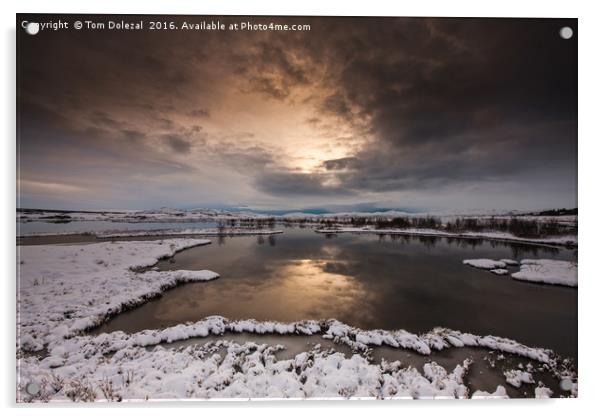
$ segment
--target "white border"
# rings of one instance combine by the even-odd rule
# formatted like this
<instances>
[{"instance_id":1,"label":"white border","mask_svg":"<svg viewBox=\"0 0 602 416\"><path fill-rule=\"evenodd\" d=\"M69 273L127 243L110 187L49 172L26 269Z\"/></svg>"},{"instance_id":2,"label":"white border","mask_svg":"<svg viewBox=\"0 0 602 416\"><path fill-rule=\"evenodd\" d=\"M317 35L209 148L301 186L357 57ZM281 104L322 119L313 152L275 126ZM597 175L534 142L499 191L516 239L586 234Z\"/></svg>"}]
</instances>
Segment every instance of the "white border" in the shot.
<instances>
[{"instance_id":1,"label":"white border","mask_svg":"<svg viewBox=\"0 0 602 416\"><path fill-rule=\"evenodd\" d=\"M235 1L167 0L159 1L121 0L117 1L30 0L8 4L2 1L0 17L3 25L3 56L1 68L3 87L1 125L4 129L2 140L2 229L3 239L2 262L5 266L2 276L4 303L2 344L2 405L12 407L10 414L42 408L45 414L82 413L81 406L71 406L67 409L56 406L34 406L14 408L14 371L15 251L15 85L15 12L183 14L346 15L451 16L524 17L579 17L579 201L580 237L579 338L579 399L539 401L529 400L515 400L507 402L471 402L433 401L421 402L317 401L208 402L154 403L144 410L140 404L100 405L84 411L96 415L106 410L121 414L136 412L163 414L169 408L177 406L180 411L222 413L230 411L255 414L305 414L319 411L358 414L368 412L414 412L506 415L510 412L544 412L549 415L583 411L596 408L597 391L601 385L600 374L600 303L602 277L595 264L600 244L595 237L601 235L599 213L602 208L600 163L602 156L599 101L602 96L600 77L602 70L600 49L602 18L598 2L511 0L500 1L450 0L422 0L400 2L373 0L363 2L310 0L296 2L274 1Z\"/></svg>"}]
</instances>

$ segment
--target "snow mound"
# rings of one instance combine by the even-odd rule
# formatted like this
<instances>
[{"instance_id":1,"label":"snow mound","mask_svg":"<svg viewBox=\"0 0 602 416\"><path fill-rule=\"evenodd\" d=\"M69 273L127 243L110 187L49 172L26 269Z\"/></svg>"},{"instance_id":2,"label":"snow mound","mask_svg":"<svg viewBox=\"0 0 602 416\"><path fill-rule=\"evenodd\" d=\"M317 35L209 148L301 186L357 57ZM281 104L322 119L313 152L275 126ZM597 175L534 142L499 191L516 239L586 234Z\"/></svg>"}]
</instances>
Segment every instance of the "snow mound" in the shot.
<instances>
[{"instance_id":1,"label":"snow mound","mask_svg":"<svg viewBox=\"0 0 602 416\"><path fill-rule=\"evenodd\" d=\"M533 384L535 382L531 373L526 371L518 370L511 370L503 372L506 378L506 382L516 388L520 388L523 383L529 384Z\"/></svg>"},{"instance_id":2,"label":"snow mound","mask_svg":"<svg viewBox=\"0 0 602 416\"><path fill-rule=\"evenodd\" d=\"M506 275L508 274L508 270L504 269L493 269L489 271L497 275Z\"/></svg>"},{"instance_id":3,"label":"snow mound","mask_svg":"<svg viewBox=\"0 0 602 416\"><path fill-rule=\"evenodd\" d=\"M535 388L534 393L535 398L549 398L552 396L553 392L550 388L546 387L541 381L538 383L538 387Z\"/></svg>"},{"instance_id":4,"label":"snow mound","mask_svg":"<svg viewBox=\"0 0 602 416\"><path fill-rule=\"evenodd\" d=\"M577 287L578 283L577 264L576 262L558 260L540 259L525 259L521 261L520 271L510 275L515 279L533 282Z\"/></svg>"},{"instance_id":5,"label":"snow mound","mask_svg":"<svg viewBox=\"0 0 602 416\"><path fill-rule=\"evenodd\" d=\"M506 267L506 263L502 261L498 261L489 259L467 259L463 260L463 264L468 265L473 267L487 270L502 269Z\"/></svg>"}]
</instances>

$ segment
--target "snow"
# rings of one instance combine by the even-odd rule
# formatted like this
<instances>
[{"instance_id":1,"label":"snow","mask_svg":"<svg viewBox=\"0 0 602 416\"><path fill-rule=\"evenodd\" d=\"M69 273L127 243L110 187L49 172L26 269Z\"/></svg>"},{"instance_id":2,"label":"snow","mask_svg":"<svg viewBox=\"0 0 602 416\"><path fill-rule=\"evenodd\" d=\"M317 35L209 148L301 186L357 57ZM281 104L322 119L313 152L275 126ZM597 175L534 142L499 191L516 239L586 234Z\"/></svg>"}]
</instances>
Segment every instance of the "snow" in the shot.
<instances>
[{"instance_id":1,"label":"snow","mask_svg":"<svg viewBox=\"0 0 602 416\"><path fill-rule=\"evenodd\" d=\"M508 275L508 270L504 267L507 267L507 261L501 260L498 261L490 259L467 259L463 260L463 264L471 266L476 268L483 269L487 270L494 274L499 275Z\"/></svg>"},{"instance_id":2,"label":"snow","mask_svg":"<svg viewBox=\"0 0 602 416\"><path fill-rule=\"evenodd\" d=\"M237 398L268 397L288 398L323 397L430 398L441 397L466 398L471 396L464 379L472 362L466 359L449 372L432 360L419 369L392 362L371 363L368 359L371 348L379 345L412 350L423 355L450 348L477 347L524 357L546 365L553 371L558 371L557 358L550 350L525 346L516 341L491 335L481 336L438 327L422 335L402 330L359 329L335 320L284 322L245 320L231 321L221 316L213 316L194 322L128 334L121 331L91 335L84 331L99 325L109 317L146 302L178 284L211 280L220 277L216 272L183 270L169 271L147 270L158 261L188 247L209 244L209 240L181 238L151 241L105 242L79 245L18 246L18 341L19 401L74 400L128 400L200 398ZM262 334L318 335L350 347L353 353L349 358L336 351L315 348L297 355L291 360L277 360L274 355L280 347L248 342L241 344L223 340L179 348L165 348L171 343L188 339L242 332ZM37 382L43 392L33 398L24 393L25 382ZM497 397L506 394L498 388L493 394ZM471 397L481 397L487 393L475 392ZM47 352L38 356L29 353L43 350Z\"/></svg>"},{"instance_id":3,"label":"snow","mask_svg":"<svg viewBox=\"0 0 602 416\"><path fill-rule=\"evenodd\" d=\"M45 344L74 335L86 329L97 325L108 317L145 302L166 290L181 283L211 280L220 276L216 273L207 270L195 271L149 271L137 274L134 270L154 265L159 259L170 256L183 249L200 245L210 244L210 240L190 239L173 239L169 240L125 242L114 242L80 245L19 246L17 264L19 280L17 306L21 348L34 351L42 349Z\"/></svg>"},{"instance_id":4,"label":"snow","mask_svg":"<svg viewBox=\"0 0 602 416\"><path fill-rule=\"evenodd\" d=\"M268 218L268 216L252 212L230 212L221 210L200 208L187 210L172 208L161 208L155 209L137 211L117 210L79 211L55 211L33 210L22 209L17 211L17 221L50 221L57 220L80 221L102 221L125 222L137 223L138 222L186 222L209 221L223 221L231 219L251 219Z\"/></svg>"},{"instance_id":5,"label":"snow","mask_svg":"<svg viewBox=\"0 0 602 416\"><path fill-rule=\"evenodd\" d=\"M174 236L183 235L206 236L233 236L256 235L270 235L283 233L283 230L249 229L231 228L217 229L219 228L211 229L188 228L188 229L147 230L139 231L109 232L98 233L95 235L99 238L112 238L158 236Z\"/></svg>"},{"instance_id":6,"label":"snow","mask_svg":"<svg viewBox=\"0 0 602 416\"><path fill-rule=\"evenodd\" d=\"M525 259L521 261L520 270L511 276L515 279L533 282L577 287L578 283L577 262L545 259Z\"/></svg>"},{"instance_id":7,"label":"snow","mask_svg":"<svg viewBox=\"0 0 602 416\"><path fill-rule=\"evenodd\" d=\"M152 350L139 347L125 347L111 356L89 355L86 359L83 353L68 359L60 359L57 367L53 356L41 360L31 357L23 359L22 378L36 382L41 387L40 400L126 400L200 398L341 398L360 397L383 398L469 398L469 390L463 381L472 362L466 359L449 373L435 362L425 364L421 371L415 368L402 366L399 361L376 364L357 354L347 358L340 352L325 351L317 347L286 360L277 360L274 354L281 348L249 342L240 345L231 341L220 340L216 342L175 349L156 348ZM24 401L30 398L21 393Z\"/></svg>"},{"instance_id":8,"label":"snow","mask_svg":"<svg viewBox=\"0 0 602 416\"><path fill-rule=\"evenodd\" d=\"M478 390L474 392L471 398L474 399L507 399L509 398L507 394L506 390L503 386L499 385L494 392L490 393Z\"/></svg>"},{"instance_id":9,"label":"snow","mask_svg":"<svg viewBox=\"0 0 602 416\"><path fill-rule=\"evenodd\" d=\"M370 227L365 227L361 228L355 227L339 227L335 228L319 229L315 232L327 234L342 233L366 233L390 235L406 235L429 236L439 237L485 239L499 241L518 242L540 244L577 246L577 235L568 235L546 238L528 238L518 237L510 233L498 232L475 232L453 233L435 229L410 228L404 229L393 228L389 229L377 229Z\"/></svg>"},{"instance_id":10,"label":"snow","mask_svg":"<svg viewBox=\"0 0 602 416\"><path fill-rule=\"evenodd\" d=\"M541 381L537 384L539 385L534 390L534 394L535 398L549 398L552 396L553 392L550 388L546 387Z\"/></svg>"},{"instance_id":11,"label":"snow","mask_svg":"<svg viewBox=\"0 0 602 416\"><path fill-rule=\"evenodd\" d=\"M523 383L531 384L535 383L535 382L531 373L527 371L517 369L515 370L509 370L504 372L504 376L506 377L506 382L516 388L520 388Z\"/></svg>"},{"instance_id":12,"label":"snow","mask_svg":"<svg viewBox=\"0 0 602 416\"><path fill-rule=\"evenodd\" d=\"M466 259L468 260L463 260L463 264L482 269L491 270L505 268L506 266L505 262L501 261L497 261L489 259Z\"/></svg>"},{"instance_id":13,"label":"snow","mask_svg":"<svg viewBox=\"0 0 602 416\"><path fill-rule=\"evenodd\" d=\"M570 261L546 259L523 259L520 263L520 271L510 274L514 279L533 282L577 287L577 263ZM519 264L515 260L503 259L498 261L490 259L465 259L463 264L478 268L487 270L497 275L506 275L510 272L505 268L509 265Z\"/></svg>"}]
</instances>

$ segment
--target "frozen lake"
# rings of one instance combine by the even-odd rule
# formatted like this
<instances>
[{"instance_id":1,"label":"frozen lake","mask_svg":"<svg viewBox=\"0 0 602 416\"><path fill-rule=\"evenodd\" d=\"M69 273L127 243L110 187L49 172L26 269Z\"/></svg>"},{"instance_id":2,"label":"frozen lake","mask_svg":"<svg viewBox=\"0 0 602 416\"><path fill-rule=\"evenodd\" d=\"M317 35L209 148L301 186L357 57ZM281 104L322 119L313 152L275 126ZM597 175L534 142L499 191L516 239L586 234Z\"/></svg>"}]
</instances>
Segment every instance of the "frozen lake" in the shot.
<instances>
[{"instance_id":1,"label":"frozen lake","mask_svg":"<svg viewBox=\"0 0 602 416\"><path fill-rule=\"evenodd\" d=\"M199 283L187 284L168 291L160 298L116 317L96 329L95 333L118 330L132 332L144 329L165 327L217 314L232 319L248 319L290 321L333 318L359 328L404 329L416 333L426 332L437 326L483 335L490 334L510 338L531 346L550 348L564 356L577 358L577 290L573 288L529 283L463 265L462 260L470 258L538 258L577 260L577 250L476 240L421 237L344 234L332 236L318 234L309 229L288 228L282 235L244 237L210 238L213 244L181 251L171 260L161 261L157 266L162 270L214 270L222 276L209 284ZM509 267L511 273L518 269Z\"/></svg>"}]
</instances>

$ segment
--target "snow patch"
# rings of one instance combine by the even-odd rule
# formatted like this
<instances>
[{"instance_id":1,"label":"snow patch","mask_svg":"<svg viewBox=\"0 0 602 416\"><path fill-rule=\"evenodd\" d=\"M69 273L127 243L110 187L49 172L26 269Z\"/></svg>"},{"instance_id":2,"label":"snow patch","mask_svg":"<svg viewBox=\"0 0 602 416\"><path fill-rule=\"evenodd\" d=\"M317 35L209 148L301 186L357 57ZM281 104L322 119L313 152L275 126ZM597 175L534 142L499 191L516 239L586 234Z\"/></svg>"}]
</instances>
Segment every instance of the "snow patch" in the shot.
<instances>
[{"instance_id":1,"label":"snow patch","mask_svg":"<svg viewBox=\"0 0 602 416\"><path fill-rule=\"evenodd\" d=\"M463 264L482 269L491 270L505 268L506 264L502 261L498 261L489 259L466 259L468 260L463 260Z\"/></svg>"},{"instance_id":2,"label":"snow patch","mask_svg":"<svg viewBox=\"0 0 602 416\"><path fill-rule=\"evenodd\" d=\"M525 259L521 261L520 270L511 276L515 279L534 282L577 287L578 283L577 262L568 261L543 259Z\"/></svg>"},{"instance_id":3,"label":"snow patch","mask_svg":"<svg viewBox=\"0 0 602 416\"><path fill-rule=\"evenodd\" d=\"M506 377L506 382L516 388L520 388L523 383L532 384L535 382L531 373L527 371L517 370L509 370L504 372L504 376Z\"/></svg>"}]
</instances>

